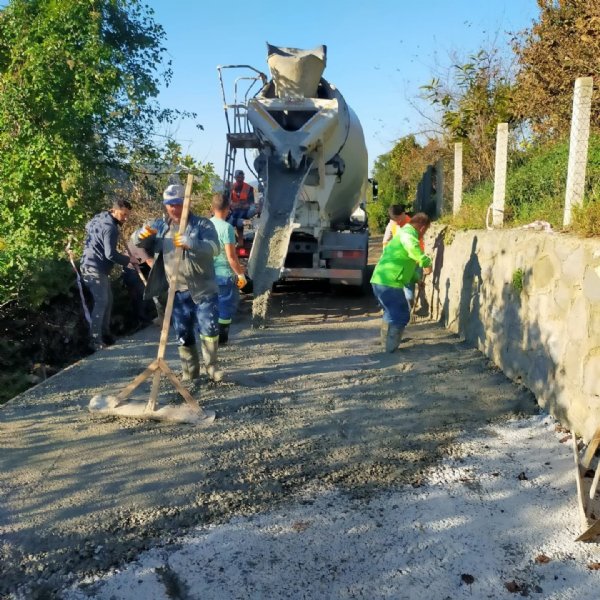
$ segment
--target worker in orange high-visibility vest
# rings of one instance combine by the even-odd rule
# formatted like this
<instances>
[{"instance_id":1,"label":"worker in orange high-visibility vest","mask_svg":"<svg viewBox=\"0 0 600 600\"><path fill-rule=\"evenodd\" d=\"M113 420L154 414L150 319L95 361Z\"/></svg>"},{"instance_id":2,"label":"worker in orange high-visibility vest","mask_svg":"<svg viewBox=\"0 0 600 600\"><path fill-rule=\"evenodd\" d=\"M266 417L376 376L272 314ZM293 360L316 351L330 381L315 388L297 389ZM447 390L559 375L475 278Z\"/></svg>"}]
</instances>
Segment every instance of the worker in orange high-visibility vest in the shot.
<instances>
[{"instance_id":1,"label":"worker in orange high-visibility vest","mask_svg":"<svg viewBox=\"0 0 600 600\"><path fill-rule=\"evenodd\" d=\"M404 206L397 204L393 205L390 205L388 209L388 214L390 218L385 230L382 243L384 248L397 232L398 228L403 226L410 221L410 217L405 212Z\"/></svg>"},{"instance_id":2,"label":"worker in orange high-visibility vest","mask_svg":"<svg viewBox=\"0 0 600 600\"><path fill-rule=\"evenodd\" d=\"M244 219L251 219L256 213L256 208L254 196L254 189L244 181L245 177L243 170L236 170L234 174L234 183L229 192L230 207L231 211L227 220L236 230L236 237L238 246L243 245L243 223Z\"/></svg>"}]
</instances>

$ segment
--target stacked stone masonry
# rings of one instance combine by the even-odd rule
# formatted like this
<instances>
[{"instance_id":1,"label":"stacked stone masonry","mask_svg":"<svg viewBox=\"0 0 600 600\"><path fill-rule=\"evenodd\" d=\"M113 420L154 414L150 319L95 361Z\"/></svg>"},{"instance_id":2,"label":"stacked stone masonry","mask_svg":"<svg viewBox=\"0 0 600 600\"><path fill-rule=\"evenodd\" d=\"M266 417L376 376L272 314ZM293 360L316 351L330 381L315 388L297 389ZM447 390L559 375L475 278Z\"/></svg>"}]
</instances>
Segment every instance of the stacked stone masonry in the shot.
<instances>
[{"instance_id":1,"label":"stacked stone masonry","mask_svg":"<svg viewBox=\"0 0 600 600\"><path fill-rule=\"evenodd\" d=\"M532 390L541 406L572 427L588 441L600 424L600 241L579 239L568 235L519 229L507 230L454 232L436 225L430 229L425 249L434 258L434 273L428 277L425 290L428 318L441 321L450 329L474 344L511 378Z\"/></svg>"}]
</instances>

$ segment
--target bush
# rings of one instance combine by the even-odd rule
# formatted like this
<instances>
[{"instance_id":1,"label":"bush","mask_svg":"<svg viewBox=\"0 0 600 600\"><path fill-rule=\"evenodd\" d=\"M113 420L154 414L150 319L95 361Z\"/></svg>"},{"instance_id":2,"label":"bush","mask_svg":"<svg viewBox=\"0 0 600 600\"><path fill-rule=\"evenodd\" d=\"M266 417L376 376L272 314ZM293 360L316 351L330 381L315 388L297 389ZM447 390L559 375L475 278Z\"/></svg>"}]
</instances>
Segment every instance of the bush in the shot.
<instances>
[{"instance_id":1,"label":"bush","mask_svg":"<svg viewBox=\"0 0 600 600\"><path fill-rule=\"evenodd\" d=\"M571 230L578 235L585 237L600 237L600 200L586 201L582 207L574 207L572 225Z\"/></svg>"},{"instance_id":2,"label":"bush","mask_svg":"<svg viewBox=\"0 0 600 600\"><path fill-rule=\"evenodd\" d=\"M464 194L461 209L456 216L449 215L441 219L442 223L448 223L458 229L480 229L485 228L487 210L492 201L493 193L493 184L490 182L484 182L471 191Z\"/></svg>"},{"instance_id":3,"label":"bush","mask_svg":"<svg viewBox=\"0 0 600 600\"><path fill-rule=\"evenodd\" d=\"M369 226L372 231L376 233L382 233L385 229L389 221L388 208L382 201L378 201L367 202L366 211L368 216Z\"/></svg>"},{"instance_id":4,"label":"bush","mask_svg":"<svg viewBox=\"0 0 600 600\"><path fill-rule=\"evenodd\" d=\"M561 228L563 219L563 212L566 184L568 157L568 143L563 141L550 147L535 148L523 156L521 163L509 171L507 178L506 213L506 222L516 226L526 224L536 220L543 220L548 222L555 228Z\"/></svg>"}]
</instances>

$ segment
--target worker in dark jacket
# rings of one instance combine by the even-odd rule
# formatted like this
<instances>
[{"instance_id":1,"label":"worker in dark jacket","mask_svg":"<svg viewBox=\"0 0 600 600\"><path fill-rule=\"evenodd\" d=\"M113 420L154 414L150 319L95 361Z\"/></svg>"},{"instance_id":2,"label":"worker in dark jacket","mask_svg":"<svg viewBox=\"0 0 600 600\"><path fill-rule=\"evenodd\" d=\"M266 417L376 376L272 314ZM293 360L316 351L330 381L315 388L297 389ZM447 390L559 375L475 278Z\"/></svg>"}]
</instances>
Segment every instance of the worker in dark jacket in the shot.
<instances>
[{"instance_id":1,"label":"worker in dark jacket","mask_svg":"<svg viewBox=\"0 0 600 600\"><path fill-rule=\"evenodd\" d=\"M110 322L113 299L109 275L115 263L126 267L130 262L128 254L122 254L117 251L117 244L119 236L119 228L127 219L131 210L131 205L127 200L117 199L110 210L101 212L93 217L86 225L86 233L83 252L80 263L82 278L93 297L94 305L91 313L92 347L94 351L102 348L115 341L110 332Z\"/></svg>"},{"instance_id":2,"label":"worker in dark jacket","mask_svg":"<svg viewBox=\"0 0 600 600\"><path fill-rule=\"evenodd\" d=\"M199 334L204 364L209 378L219 382L224 374L217 367L217 353L219 332L218 321L218 288L215 277L214 258L221 252L217 233L210 220L190 213L185 231L179 231L184 198L184 186L178 184L168 186L163 195L163 203L167 217L157 219L133 233L133 243L144 249L155 258L148 279L144 297L148 299L159 296L172 285L176 287L171 324L177 337L178 349L182 366L182 380L193 380L199 376L199 358L196 343L196 330ZM174 275L177 248L183 248L183 253L176 282Z\"/></svg>"}]
</instances>

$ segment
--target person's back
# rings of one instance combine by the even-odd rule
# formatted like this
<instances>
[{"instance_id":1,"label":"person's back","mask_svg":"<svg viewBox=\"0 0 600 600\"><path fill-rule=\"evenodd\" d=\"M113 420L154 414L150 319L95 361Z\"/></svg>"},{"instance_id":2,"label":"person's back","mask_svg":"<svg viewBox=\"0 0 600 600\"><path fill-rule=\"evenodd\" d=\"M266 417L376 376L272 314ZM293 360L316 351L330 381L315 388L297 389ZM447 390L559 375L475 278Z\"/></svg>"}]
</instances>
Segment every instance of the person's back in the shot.
<instances>
[{"instance_id":1,"label":"person's back","mask_svg":"<svg viewBox=\"0 0 600 600\"><path fill-rule=\"evenodd\" d=\"M246 281L243 268L239 262L235 249L236 236L233 226L225 220L229 211L229 200L221 194L214 194L211 205L214 215L210 220L213 224L218 234L221 251L214 259L215 274L218 287L219 307L219 344L227 343L231 324L239 303L239 289L245 287Z\"/></svg>"},{"instance_id":2,"label":"person's back","mask_svg":"<svg viewBox=\"0 0 600 600\"><path fill-rule=\"evenodd\" d=\"M119 234L118 226L117 222L109 211L102 211L94 216L86 225L86 236L84 242L84 246L80 262L82 269L89 270L94 270L100 273L109 274L116 262L124 266L129 263L129 257L116 252L116 248Z\"/></svg>"},{"instance_id":3,"label":"person's back","mask_svg":"<svg viewBox=\"0 0 600 600\"><path fill-rule=\"evenodd\" d=\"M230 277L234 274L227 258L225 246L227 244L235 244L235 232L233 226L221 217L214 216L209 219L213 224L217 232L221 249L219 254L214 259L215 276L220 277Z\"/></svg>"},{"instance_id":4,"label":"person's back","mask_svg":"<svg viewBox=\"0 0 600 600\"><path fill-rule=\"evenodd\" d=\"M419 233L412 225L408 224L401 228L387 245L373 273L372 282L393 287L404 287L412 282L418 266L430 267L431 261L421 250L419 242Z\"/></svg>"}]
</instances>

